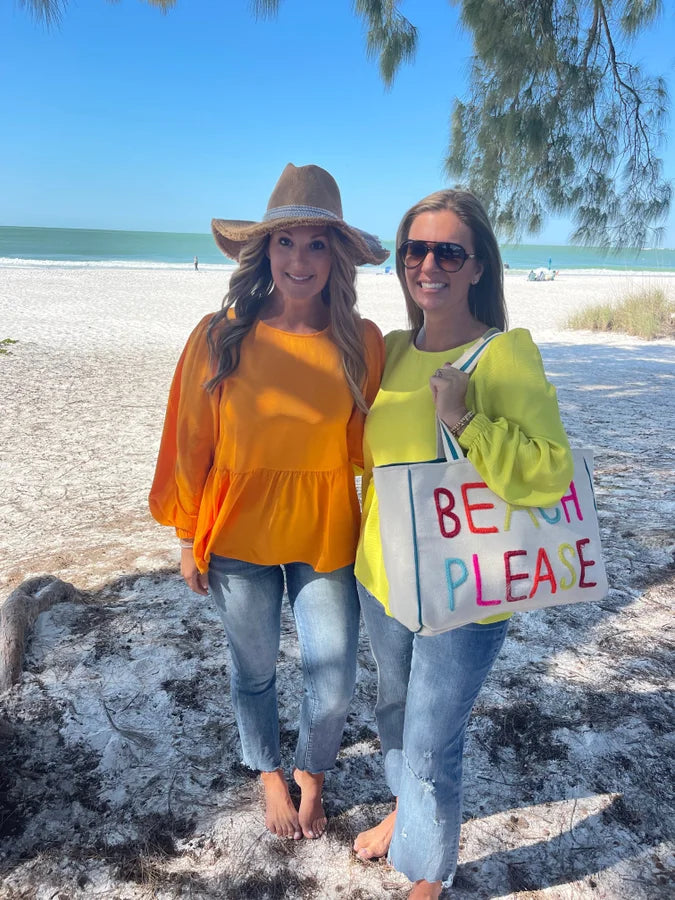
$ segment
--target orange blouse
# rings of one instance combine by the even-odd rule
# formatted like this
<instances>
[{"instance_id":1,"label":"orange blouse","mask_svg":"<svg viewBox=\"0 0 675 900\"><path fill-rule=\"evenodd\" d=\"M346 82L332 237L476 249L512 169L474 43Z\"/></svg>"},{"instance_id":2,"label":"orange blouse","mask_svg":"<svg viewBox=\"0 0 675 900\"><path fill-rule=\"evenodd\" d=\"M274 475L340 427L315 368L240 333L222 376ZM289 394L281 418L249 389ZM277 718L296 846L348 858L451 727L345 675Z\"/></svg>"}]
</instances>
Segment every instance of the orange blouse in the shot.
<instances>
[{"instance_id":1,"label":"orange blouse","mask_svg":"<svg viewBox=\"0 0 675 900\"><path fill-rule=\"evenodd\" d=\"M211 553L263 565L303 561L322 573L353 563L359 532L360 510L355 488L353 466L363 466L362 443L364 416L355 406L343 372L341 356L330 335L330 328L309 335L280 331L258 320L241 344L240 366L210 394L202 386L213 375L205 336L212 315L207 316L196 326L180 358L171 387L155 475L149 499L151 513L159 523L175 527L178 537L194 539L194 558L201 572L207 571ZM377 392L384 363L384 345L381 333L372 321L363 320L367 370L366 401L370 406Z\"/></svg>"}]
</instances>

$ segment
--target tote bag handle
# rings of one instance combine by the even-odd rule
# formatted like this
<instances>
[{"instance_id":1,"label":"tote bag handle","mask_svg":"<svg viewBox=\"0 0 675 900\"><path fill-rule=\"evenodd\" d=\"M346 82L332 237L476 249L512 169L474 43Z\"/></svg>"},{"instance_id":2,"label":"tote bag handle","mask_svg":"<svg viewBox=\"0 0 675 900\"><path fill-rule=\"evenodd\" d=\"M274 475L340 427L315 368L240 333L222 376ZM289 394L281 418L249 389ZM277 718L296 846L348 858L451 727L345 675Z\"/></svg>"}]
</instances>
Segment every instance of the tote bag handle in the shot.
<instances>
[{"instance_id":1,"label":"tote bag handle","mask_svg":"<svg viewBox=\"0 0 675 900\"><path fill-rule=\"evenodd\" d=\"M458 359L452 365L462 371L470 374L476 366L481 356L490 342L502 332L494 328L488 331L477 341ZM450 432L446 425L437 417L437 458L451 461L464 458L464 453L458 441Z\"/></svg>"}]
</instances>

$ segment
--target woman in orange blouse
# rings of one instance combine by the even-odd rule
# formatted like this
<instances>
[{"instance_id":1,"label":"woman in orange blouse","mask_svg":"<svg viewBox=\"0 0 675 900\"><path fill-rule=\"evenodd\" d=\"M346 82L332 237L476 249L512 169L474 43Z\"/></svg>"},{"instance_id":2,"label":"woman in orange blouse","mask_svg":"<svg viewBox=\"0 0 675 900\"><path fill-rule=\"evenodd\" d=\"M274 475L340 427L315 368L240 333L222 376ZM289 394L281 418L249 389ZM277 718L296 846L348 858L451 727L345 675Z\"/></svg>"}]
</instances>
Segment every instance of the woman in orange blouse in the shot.
<instances>
[{"instance_id":1,"label":"woman in orange blouse","mask_svg":"<svg viewBox=\"0 0 675 900\"><path fill-rule=\"evenodd\" d=\"M378 388L385 350L379 329L356 313L355 265L381 262L388 255L375 238L344 223L337 183L320 167L287 165L275 187L262 223L213 219L214 238L227 256L239 260L221 311L202 320L187 341L172 383L150 503L152 515L161 523L174 527L181 544L181 572L193 592L213 595L227 634L231 660L231 693L246 765L260 771L266 799L266 827L274 834L295 839L320 837L327 823L321 801L324 774L335 762L355 681L359 612L353 566L359 530L359 510L352 465L361 466L363 417ZM302 792L299 810L294 807L281 765L276 676L284 579L296 624L305 681L293 775Z\"/></svg>"}]
</instances>

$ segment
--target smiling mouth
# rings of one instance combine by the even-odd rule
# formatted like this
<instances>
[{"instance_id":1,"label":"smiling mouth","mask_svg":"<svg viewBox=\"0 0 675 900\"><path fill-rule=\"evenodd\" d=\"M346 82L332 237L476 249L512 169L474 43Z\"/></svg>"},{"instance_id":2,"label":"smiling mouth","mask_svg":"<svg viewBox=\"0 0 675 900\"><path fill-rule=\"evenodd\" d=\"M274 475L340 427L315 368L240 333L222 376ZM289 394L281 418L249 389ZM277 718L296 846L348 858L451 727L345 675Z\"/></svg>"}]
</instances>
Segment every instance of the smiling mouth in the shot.
<instances>
[{"instance_id":1,"label":"smiling mouth","mask_svg":"<svg viewBox=\"0 0 675 900\"><path fill-rule=\"evenodd\" d=\"M287 277L293 281L297 283L301 283L309 281L313 276L311 275L304 275L302 276L294 275L290 273L286 273Z\"/></svg>"},{"instance_id":2,"label":"smiling mouth","mask_svg":"<svg viewBox=\"0 0 675 900\"><path fill-rule=\"evenodd\" d=\"M429 289L434 290L438 290L446 287L447 285L444 283L419 282L418 282L418 284L422 289L429 290Z\"/></svg>"}]
</instances>

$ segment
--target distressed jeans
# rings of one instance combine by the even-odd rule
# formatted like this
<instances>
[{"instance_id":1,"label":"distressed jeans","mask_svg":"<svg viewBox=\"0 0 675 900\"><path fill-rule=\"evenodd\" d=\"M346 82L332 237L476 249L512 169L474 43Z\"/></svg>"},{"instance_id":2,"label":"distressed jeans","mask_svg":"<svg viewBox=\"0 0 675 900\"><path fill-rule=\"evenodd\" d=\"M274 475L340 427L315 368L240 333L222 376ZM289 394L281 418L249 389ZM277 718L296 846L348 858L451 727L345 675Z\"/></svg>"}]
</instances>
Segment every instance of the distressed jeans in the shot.
<instances>
[{"instance_id":1,"label":"distressed jeans","mask_svg":"<svg viewBox=\"0 0 675 900\"><path fill-rule=\"evenodd\" d=\"M289 600L296 623L303 673L303 690L295 764L298 769L316 774L334 766L355 682L359 619L359 605L352 565L327 573L318 573L305 563L289 563L284 566ZM252 769L269 772L281 767L281 760L276 681L276 669L281 633L281 607L284 591L284 573L281 566L264 566L212 555L209 570L209 586L227 635L231 662L231 696L240 736L244 763Z\"/></svg>"},{"instance_id":2,"label":"distressed jeans","mask_svg":"<svg viewBox=\"0 0 675 900\"><path fill-rule=\"evenodd\" d=\"M486 625L471 624L434 636L417 636L386 613L384 606L358 583L361 606L378 672L378 696L375 710L384 759L387 784L398 799L398 811L388 859L391 864L411 880L451 881L456 870L462 813L462 757L467 723L478 693L497 657L506 636L508 620Z\"/></svg>"}]
</instances>

